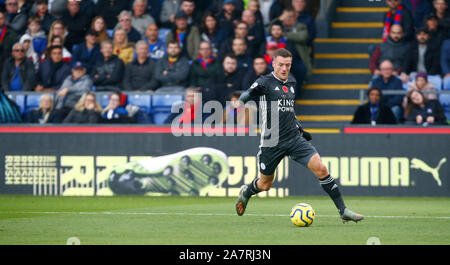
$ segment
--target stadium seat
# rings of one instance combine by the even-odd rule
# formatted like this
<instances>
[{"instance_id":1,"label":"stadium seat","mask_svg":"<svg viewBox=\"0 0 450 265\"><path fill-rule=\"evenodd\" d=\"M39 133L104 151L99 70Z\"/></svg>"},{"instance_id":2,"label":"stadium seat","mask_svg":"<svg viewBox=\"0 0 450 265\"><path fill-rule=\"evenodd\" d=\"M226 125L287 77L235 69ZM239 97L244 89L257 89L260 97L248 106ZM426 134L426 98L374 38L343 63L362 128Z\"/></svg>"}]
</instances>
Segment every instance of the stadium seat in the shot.
<instances>
[{"instance_id":1,"label":"stadium seat","mask_svg":"<svg viewBox=\"0 0 450 265\"><path fill-rule=\"evenodd\" d=\"M40 103L40 99L43 94L39 93L37 94L29 94L26 96L25 103L25 108L24 113L28 113L30 111L35 108L38 108Z\"/></svg>"},{"instance_id":2,"label":"stadium seat","mask_svg":"<svg viewBox=\"0 0 450 265\"><path fill-rule=\"evenodd\" d=\"M107 106L108 106L109 102L109 94L101 94L99 98L101 107L104 108Z\"/></svg>"},{"instance_id":3,"label":"stadium seat","mask_svg":"<svg viewBox=\"0 0 450 265\"><path fill-rule=\"evenodd\" d=\"M23 114L25 113L25 95L23 94L16 94L15 96L11 94L9 94L8 97L13 100L15 101L15 102L18 106L20 110L20 113Z\"/></svg>"},{"instance_id":4,"label":"stadium seat","mask_svg":"<svg viewBox=\"0 0 450 265\"><path fill-rule=\"evenodd\" d=\"M158 32L159 36L158 36L160 40L164 42L165 44L167 37L167 36L171 29L167 28L160 28Z\"/></svg>"},{"instance_id":5,"label":"stadium seat","mask_svg":"<svg viewBox=\"0 0 450 265\"><path fill-rule=\"evenodd\" d=\"M167 118L167 117L172 113L164 111L160 111L158 112L154 112L153 115L153 120L155 124L160 125L164 124L164 123Z\"/></svg>"},{"instance_id":6,"label":"stadium seat","mask_svg":"<svg viewBox=\"0 0 450 265\"><path fill-rule=\"evenodd\" d=\"M110 38L112 39L113 38L114 30L112 29L107 29L107 33Z\"/></svg>"},{"instance_id":7,"label":"stadium seat","mask_svg":"<svg viewBox=\"0 0 450 265\"><path fill-rule=\"evenodd\" d=\"M134 105L139 107L139 112L138 110L137 117L138 123L143 124L147 124L152 123L151 112L152 112L151 99L151 95L141 94L135 94L131 93L129 94L128 95L128 104L130 105Z\"/></svg>"},{"instance_id":8,"label":"stadium seat","mask_svg":"<svg viewBox=\"0 0 450 265\"><path fill-rule=\"evenodd\" d=\"M168 94L166 95L153 95L152 102L152 108L157 111L166 111L170 112L172 105L172 104L180 102L184 99L182 94Z\"/></svg>"},{"instance_id":9,"label":"stadium seat","mask_svg":"<svg viewBox=\"0 0 450 265\"><path fill-rule=\"evenodd\" d=\"M450 120L450 94L443 94L439 95L439 100L441 104L444 109L447 120Z\"/></svg>"}]
</instances>

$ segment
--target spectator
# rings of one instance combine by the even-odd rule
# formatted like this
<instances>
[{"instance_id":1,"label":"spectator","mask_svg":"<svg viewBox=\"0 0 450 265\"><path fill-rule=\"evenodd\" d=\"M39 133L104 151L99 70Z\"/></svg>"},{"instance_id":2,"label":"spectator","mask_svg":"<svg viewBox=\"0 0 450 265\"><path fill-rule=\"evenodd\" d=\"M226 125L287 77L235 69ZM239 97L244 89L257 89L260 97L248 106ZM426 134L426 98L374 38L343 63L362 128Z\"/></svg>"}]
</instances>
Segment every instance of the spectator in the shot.
<instances>
[{"instance_id":1,"label":"spectator","mask_svg":"<svg viewBox=\"0 0 450 265\"><path fill-rule=\"evenodd\" d=\"M113 0L115 1L107 0L98 0L96 4L96 11L95 13L99 16L103 17L107 29L113 29L116 25L118 21L118 16L120 12L124 10L128 10L129 2L128 0Z\"/></svg>"},{"instance_id":2,"label":"spectator","mask_svg":"<svg viewBox=\"0 0 450 265\"><path fill-rule=\"evenodd\" d=\"M68 49L69 52L72 52L73 45L79 44L79 43L83 42L85 34L89 26L90 21L90 17L80 12L80 5L79 1L75 0L67 0L67 9L62 16L61 20L65 26L68 33L66 37L64 42L64 46Z\"/></svg>"},{"instance_id":3,"label":"spectator","mask_svg":"<svg viewBox=\"0 0 450 265\"><path fill-rule=\"evenodd\" d=\"M18 11L19 13L23 13L28 16L32 7L32 5L31 1L23 0L18 0Z\"/></svg>"},{"instance_id":4,"label":"spectator","mask_svg":"<svg viewBox=\"0 0 450 265\"><path fill-rule=\"evenodd\" d=\"M182 10L176 14L175 19L175 27L169 33L167 37L167 43L174 40L179 42L179 44L182 50L182 55L186 56L191 59L196 58L198 51L200 43L200 36L199 29L194 25L188 25L187 20L187 16Z\"/></svg>"},{"instance_id":5,"label":"spectator","mask_svg":"<svg viewBox=\"0 0 450 265\"><path fill-rule=\"evenodd\" d=\"M45 50L47 45L47 40L45 32L41 29L40 19L39 18L35 16L36 17L30 17L28 20L28 28L23 36L29 36L31 39L34 51L38 54L42 54Z\"/></svg>"},{"instance_id":6,"label":"spectator","mask_svg":"<svg viewBox=\"0 0 450 265\"><path fill-rule=\"evenodd\" d=\"M94 66L92 74L93 78L93 82L96 91L120 91L121 82L124 74L124 63L117 56L113 54L113 44L110 40L106 40L101 43L101 51L102 57Z\"/></svg>"},{"instance_id":7,"label":"spectator","mask_svg":"<svg viewBox=\"0 0 450 265\"><path fill-rule=\"evenodd\" d=\"M202 93L203 101L206 102L212 100L216 100L220 102L224 107L226 101L229 97L232 92L242 90L243 73L237 70L238 66L237 58L233 54L229 54L225 56L222 65L224 71L220 71L217 75L212 77L202 89Z\"/></svg>"},{"instance_id":8,"label":"spectator","mask_svg":"<svg viewBox=\"0 0 450 265\"><path fill-rule=\"evenodd\" d=\"M37 8L35 15L39 17L42 28L48 36L51 26L56 19L55 18L55 17L48 12L48 0L37 0L36 3L36 10Z\"/></svg>"},{"instance_id":9,"label":"spectator","mask_svg":"<svg viewBox=\"0 0 450 265\"><path fill-rule=\"evenodd\" d=\"M74 48L72 58L73 65L78 62L81 62L86 69L88 74L90 74L95 64L101 57L100 46L97 42L97 33L89 29L85 36L85 41L79 45Z\"/></svg>"},{"instance_id":10,"label":"spectator","mask_svg":"<svg viewBox=\"0 0 450 265\"><path fill-rule=\"evenodd\" d=\"M433 0L434 13L436 16L438 20L438 26L443 33L444 34L444 38L446 39L450 37L450 15L448 11L448 3L444 0Z\"/></svg>"},{"instance_id":11,"label":"spectator","mask_svg":"<svg viewBox=\"0 0 450 265\"><path fill-rule=\"evenodd\" d=\"M7 25L6 24L6 13L2 11L0 11L0 62L3 62L8 59L11 55L11 51L12 47L17 41L18 37L16 33ZM2 71L1 67L4 63L0 63L0 72Z\"/></svg>"},{"instance_id":12,"label":"spectator","mask_svg":"<svg viewBox=\"0 0 450 265\"><path fill-rule=\"evenodd\" d=\"M40 60L41 62L46 59L49 58L49 53L50 47L55 46L61 46L63 50L63 61L66 62L70 63L72 56L72 55L63 45L62 47L63 43L64 40L62 36L56 35L50 39L50 40L47 45L47 49L42 54Z\"/></svg>"},{"instance_id":13,"label":"spectator","mask_svg":"<svg viewBox=\"0 0 450 265\"><path fill-rule=\"evenodd\" d=\"M144 39L146 42L148 46L149 50L149 56L153 61L157 61L166 55L166 46L164 42L159 38L159 34L158 27L156 24L150 24L147 28Z\"/></svg>"},{"instance_id":14,"label":"spectator","mask_svg":"<svg viewBox=\"0 0 450 265\"><path fill-rule=\"evenodd\" d=\"M190 66L188 58L182 55L180 47L178 41L174 40L168 42L167 55L157 62L155 71L154 75L156 80L160 83L160 88L157 90L164 92L175 92L184 91L184 87L186 87L188 83L188 79Z\"/></svg>"},{"instance_id":15,"label":"spectator","mask_svg":"<svg viewBox=\"0 0 450 265\"><path fill-rule=\"evenodd\" d=\"M37 123L42 124L55 123L56 121L56 112L54 111L53 100L51 95L49 94L43 94L40 98L40 100L39 107L31 110L30 112L26 114L25 118L25 122L28 123Z\"/></svg>"},{"instance_id":16,"label":"spectator","mask_svg":"<svg viewBox=\"0 0 450 265\"><path fill-rule=\"evenodd\" d=\"M221 28L215 16L211 13L206 13L203 17L202 21L201 32L201 41L206 41L210 43L212 47L213 55L216 57L218 57L220 45L225 40L227 36L227 32Z\"/></svg>"},{"instance_id":17,"label":"spectator","mask_svg":"<svg viewBox=\"0 0 450 265\"><path fill-rule=\"evenodd\" d=\"M180 7L180 11L183 11L187 16L187 23L190 25L200 25L202 17L200 13L196 8L196 5L194 0L182 0L181 3Z\"/></svg>"},{"instance_id":18,"label":"spectator","mask_svg":"<svg viewBox=\"0 0 450 265\"><path fill-rule=\"evenodd\" d=\"M57 120L60 122L63 121L68 114L74 107L83 94L90 91L92 87L93 83L91 79L87 74L87 70L86 69L81 62L77 62L72 68L72 74L67 77L64 81L59 89L56 93L56 104L55 108L57 109L58 116Z\"/></svg>"},{"instance_id":19,"label":"spectator","mask_svg":"<svg viewBox=\"0 0 450 265\"><path fill-rule=\"evenodd\" d=\"M33 91L35 84L35 68L33 62L27 59L24 45L20 43L15 43L12 49L12 56L3 62L3 69L1 77L1 86L3 90L8 91Z\"/></svg>"},{"instance_id":20,"label":"spectator","mask_svg":"<svg viewBox=\"0 0 450 265\"><path fill-rule=\"evenodd\" d=\"M438 27L438 19L436 15L434 14L430 14L427 18L425 22L426 29L427 29L430 36L429 38L430 40L429 41L433 46L437 47L441 47L443 40L444 42L445 37L445 33L442 29Z\"/></svg>"},{"instance_id":21,"label":"spectator","mask_svg":"<svg viewBox=\"0 0 450 265\"><path fill-rule=\"evenodd\" d=\"M280 17L280 21L282 22L285 29L285 35L287 40L294 43L298 53L306 67L307 71L306 75L308 77L312 75L312 67L311 58L308 46L310 46L308 43L309 40L308 35L309 37L308 29L306 24L302 22L298 22L296 12L292 9L285 9Z\"/></svg>"},{"instance_id":22,"label":"spectator","mask_svg":"<svg viewBox=\"0 0 450 265\"><path fill-rule=\"evenodd\" d=\"M142 37L143 35L144 37L148 25L156 23L154 19L151 15L147 13L147 0L135 0L133 1L132 12L133 14L131 18L132 22L131 21L132 28L136 29ZM136 41L133 42L137 42L137 39Z\"/></svg>"},{"instance_id":23,"label":"spectator","mask_svg":"<svg viewBox=\"0 0 450 265\"><path fill-rule=\"evenodd\" d=\"M102 110L101 106L96 102L95 94L92 92L84 93L77 103L64 120L63 123L76 123L81 124L86 123L91 124L100 123L100 117Z\"/></svg>"},{"instance_id":24,"label":"spectator","mask_svg":"<svg viewBox=\"0 0 450 265\"><path fill-rule=\"evenodd\" d=\"M441 50L441 58L440 60L442 73L443 77L444 89L446 90L450 90L450 40L445 40L443 43Z\"/></svg>"},{"instance_id":25,"label":"spectator","mask_svg":"<svg viewBox=\"0 0 450 265\"><path fill-rule=\"evenodd\" d=\"M378 63L388 60L392 62L394 66L394 75L399 76L402 71L406 68L406 61L405 59L410 48L408 43L404 42L403 33L401 25L395 24L390 28L390 33L388 39L384 42L378 46L377 46L372 55L370 61L370 68L374 76L378 77L381 73L380 68L379 70L380 64Z\"/></svg>"},{"instance_id":26,"label":"spectator","mask_svg":"<svg viewBox=\"0 0 450 265\"><path fill-rule=\"evenodd\" d=\"M156 62L149 58L149 49L146 41L141 40L136 43L136 52L137 56L134 60L126 65L125 69L125 73L123 81L123 89L127 91L148 91L157 89L158 84L153 74L154 74Z\"/></svg>"},{"instance_id":27,"label":"spectator","mask_svg":"<svg viewBox=\"0 0 450 265\"><path fill-rule=\"evenodd\" d=\"M256 80L261 76L270 73L268 65L264 59L263 57L256 57L253 61L253 68L250 69L245 75L243 79L242 88L244 90L248 89L254 82Z\"/></svg>"},{"instance_id":28,"label":"spectator","mask_svg":"<svg viewBox=\"0 0 450 265\"><path fill-rule=\"evenodd\" d=\"M269 24L270 22L270 20L267 21L267 24L264 23L264 20L262 14L260 10L260 4L258 0L249 0L247 4L247 9L251 11L252 11L255 16L255 19L257 24L261 24L264 26ZM271 1L266 1L269 2Z\"/></svg>"},{"instance_id":29,"label":"spectator","mask_svg":"<svg viewBox=\"0 0 450 265\"><path fill-rule=\"evenodd\" d=\"M385 14L383 19L384 23L384 26L382 38L383 42L387 41L390 35L392 25L399 25L402 27L405 41L414 41L414 20L412 15L410 11L401 4L401 0L386 0L386 3L390 10Z\"/></svg>"},{"instance_id":30,"label":"spectator","mask_svg":"<svg viewBox=\"0 0 450 265\"><path fill-rule=\"evenodd\" d=\"M408 9L411 13L413 17L414 21L414 24L415 28L420 28L422 27L426 17L431 11L432 10L431 1L427 0L402 0L402 5Z\"/></svg>"},{"instance_id":31,"label":"spectator","mask_svg":"<svg viewBox=\"0 0 450 265\"><path fill-rule=\"evenodd\" d=\"M223 62L223 59L225 55L233 52L232 49L232 44L234 39L237 38L243 38L247 40L248 32L248 26L246 22L241 21L236 24L234 31L234 36L228 38L221 44L219 52L219 60L220 58ZM247 45L247 47L249 54L256 54L257 52L258 51L254 52L255 47Z\"/></svg>"},{"instance_id":32,"label":"spectator","mask_svg":"<svg viewBox=\"0 0 450 265\"><path fill-rule=\"evenodd\" d=\"M238 37L233 40L232 48L234 56L235 56L238 61L238 70L243 72L245 74L251 66L252 64L252 58L248 55L247 44L246 40L244 38L240 38Z\"/></svg>"},{"instance_id":33,"label":"spectator","mask_svg":"<svg viewBox=\"0 0 450 265\"><path fill-rule=\"evenodd\" d=\"M35 70L38 70L39 62L39 58L38 54L34 51L34 49L31 37L29 35L25 34L20 38L20 43L23 44L25 50L26 58L33 62L33 63Z\"/></svg>"},{"instance_id":34,"label":"spectator","mask_svg":"<svg viewBox=\"0 0 450 265\"><path fill-rule=\"evenodd\" d=\"M121 29L119 29L114 32L114 39L113 43L114 45L113 50L113 54L118 56L123 62L125 64L126 64L132 61L134 52L134 43L129 43L127 37L125 30Z\"/></svg>"},{"instance_id":35,"label":"spectator","mask_svg":"<svg viewBox=\"0 0 450 265\"><path fill-rule=\"evenodd\" d=\"M409 91L413 90L426 91L436 91L434 86L432 83L428 82L428 78L426 73L422 73L420 72L415 76L415 80L408 83L408 89ZM437 94L432 93L428 93L424 96L429 100L433 100L438 99ZM405 102L404 107L406 107L406 101L403 101ZM406 96L405 99L406 100Z\"/></svg>"},{"instance_id":36,"label":"spectator","mask_svg":"<svg viewBox=\"0 0 450 265\"><path fill-rule=\"evenodd\" d=\"M97 33L98 37L97 38L97 43L100 44L105 40L109 40L111 38L110 37L107 32L106 25L104 20L103 17L99 16L97 16L92 19L91 28L91 30L96 33Z\"/></svg>"},{"instance_id":37,"label":"spectator","mask_svg":"<svg viewBox=\"0 0 450 265\"><path fill-rule=\"evenodd\" d=\"M7 22L6 23L10 29L14 30L18 35L22 35L25 32L27 24L27 14L19 12L18 0L6 0L6 2Z\"/></svg>"},{"instance_id":38,"label":"spectator","mask_svg":"<svg viewBox=\"0 0 450 265\"><path fill-rule=\"evenodd\" d=\"M49 58L40 63L39 69L37 75L37 85L35 91L39 92L44 91L49 92L53 92L59 89L66 77L70 75L70 71L71 69L69 64L63 61L63 50L62 46L52 46L48 49L49 51Z\"/></svg>"},{"instance_id":39,"label":"spectator","mask_svg":"<svg viewBox=\"0 0 450 265\"><path fill-rule=\"evenodd\" d=\"M132 15L130 11L125 10L120 13L118 18L119 22L117 26L115 27L116 31L120 29L124 30L127 36L128 41L135 43L142 38L141 34L132 26Z\"/></svg>"},{"instance_id":40,"label":"spectator","mask_svg":"<svg viewBox=\"0 0 450 265\"><path fill-rule=\"evenodd\" d=\"M279 21L275 20L270 26L268 30L269 34L266 38L266 43L263 47L269 48L265 45L270 43L271 48L275 48L272 44L276 44L276 49L285 48L291 52L293 56L292 68L291 71L297 82L296 91L296 97L299 97L301 88L305 79L306 73L306 68L299 54L298 53L294 43L286 39L284 35L284 28L283 24ZM260 54L264 54L264 51L260 51L259 55ZM271 55L268 57L272 60ZM267 55L264 57L268 59ZM270 61L270 66L272 63Z\"/></svg>"},{"instance_id":41,"label":"spectator","mask_svg":"<svg viewBox=\"0 0 450 265\"><path fill-rule=\"evenodd\" d=\"M197 59L193 61L190 70L190 86L198 88L206 84L210 77L217 75L220 70L220 64L217 60L213 55L211 45L208 41L203 41L200 45L199 54Z\"/></svg>"},{"instance_id":42,"label":"spectator","mask_svg":"<svg viewBox=\"0 0 450 265\"><path fill-rule=\"evenodd\" d=\"M154 19L156 24L160 25L160 17L162 6L162 2L164 1L158 0L148 0L147 3L147 10L149 13Z\"/></svg>"},{"instance_id":43,"label":"spectator","mask_svg":"<svg viewBox=\"0 0 450 265\"><path fill-rule=\"evenodd\" d=\"M371 87L378 87L381 91L388 90L396 90L403 91L402 81L394 75L394 68L393 64L388 59L380 63L380 69L381 75L373 80ZM382 103L387 106L390 107L395 116L398 122L402 116L402 112L401 105L403 97L402 95L392 95L390 96L384 96L382 99Z\"/></svg>"},{"instance_id":44,"label":"spectator","mask_svg":"<svg viewBox=\"0 0 450 265\"><path fill-rule=\"evenodd\" d=\"M417 41L413 42L409 51L406 55L405 62L405 69L403 69L401 76L403 83L405 83L409 80L414 80L415 75L419 72L423 72L427 74L430 79L435 80L437 84L441 84L442 82L440 75L440 47L433 46L429 44L429 36L428 32L425 28L421 28L417 30L417 36L416 34Z\"/></svg>"},{"instance_id":45,"label":"spectator","mask_svg":"<svg viewBox=\"0 0 450 265\"><path fill-rule=\"evenodd\" d=\"M234 29L238 21L240 13L236 10L236 4L235 0L223 0L222 3L223 3L221 11L218 15L217 19L222 28L227 32L227 37L231 37Z\"/></svg>"},{"instance_id":46,"label":"spectator","mask_svg":"<svg viewBox=\"0 0 450 265\"><path fill-rule=\"evenodd\" d=\"M226 3L230 3L233 2L235 11L239 17L243 10L244 10L244 5L245 7L244 1L248 1L246 0L233 0L229 1L225 0L212 0L210 4L209 5L208 10L214 13L215 14L219 14L223 8Z\"/></svg>"},{"instance_id":47,"label":"spectator","mask_svg":"<svg viewBox=\"0 0 450 265\"><path fill-rule=\"evenodd\" d=\"M48 40L47 47L47 48L52 45L50 43L54 36L59 36L61 37L63 42L65 41L66 36L68 33L66 27L62 21L61 20L57 20L52 23L47 39Z\"/></svg>"},{"instance_id":48,"label":"spectator","mask_svg":"<svg viewBox=\"0 0 450 265\"><path fill-rule=\"evenodd\" d=\"M168 28L172 28L175 22L175 16L181 4L181 0L164 0L161 11L160 15L160 19L162 27Z\"/></svg>"},{"instance_id":49,"label":"spectator","mask_svg":"<svg viewBox=\"0 0 450 265\"><path fill-rule=\"evenodd\" d=\"M247 41L249 46L251 47L251 53L249 53L249 56L253 57L257 55L257 53L260 49L260 46L264 41L265 34L263 24L260 24L256 23L256 18L253 12L249 10L244 10L242 13L242 21L246 22L248 27Z\"/></svg>"},{"instance_id":50,"label":"spectator","mask_svg":"<svg viewBox=\"0 0 450 265\"><path fill-rule=\"evenodd\" d=\"M297 15L297 21L306 25L308 30L308 38L307 43L308 47L312 47L313 46L313 42L317 35L316 30L315 20L313 16L311 15L306 11L307 7L307 1L305 0L292 0L292 6L295 11Z\"/></svg>"},{"instance_id":51,"label":"spectator","mask_svg":"<svg viewBox=\"0 0 450 265\"><path fill-rule=\"evenodd\" d=\"M178 112L173 112L168 116L164 122L166 124L170 124L178 117L180 118L176 121L180 124L193 124L197 116L202 114L201 104L199 94L194 88L186 88L185 94L184 101L179 103L174 104L173 110L182 110L182 113Z\"/></svg>"},{"instance_id":52,"label":"spectator","mask_svg":"<svg viewBox=\"0 0 450 265\"><path fill-rule=\"evenodd\" d=\"M411 90L407 96L408 100L407 106L405 112L406 123L409 123L426 126L431 125L447 125L447 123L444 111L438 100L427 100L425 96L418 90Z\"/></svg>"},{"instance_id":53,"label":"spectator","mask_svg":"<svg viewBox=\"0 0 450 265\"><path fill-rule=\"evenodd\" d=\"M107 107L102 111L101 117L101 121L104 123L135 123L138 121L137 120L129 116L129 114L126 108L121 105L121 94L118 92L114 92L110 94L109 99L109 103Z\"/></svg>"},{"instance_id":54,"label":"spectator","mask_svg":"<svg viewBox=\"0 0 450 265\"><path fill-rule=\"evenodd\" d=\"M285 7L279 0L259 0L260 9L259 7L259 9L261 13L264 26L269 26L272 20L276 18L281 15L282 11Z\"/></svg>"},{"instance_id":55,"label":"spectator","mask_svg":"<svg viewBox=\"0 0 450 265\"><path fill-rule=\"evenodd\" d=\"M381 102L382 94L381 90L375 87L373 87L368 90L368 97L369 99L367 103L362 105L358 107L354 115L352 122L352 124L370 124L374 125L381 124L396 124L397 122L395 117L392 112L390 107L386 106Z\"/></svg>"},{"instance_id":56,"label":"spectator","mask_svg":"<svg viewBox=\"0 0 450 265\"><path fill-rule=\"evenodd\" d=\"M255 108L243 106L239 103L239 98L242 92L236 91L231 93L230 98L230 105L227 105L223 112L222 123L228 125L246 125L255 124L256 118L257 109Z\"/></svg>"}]
</instances>

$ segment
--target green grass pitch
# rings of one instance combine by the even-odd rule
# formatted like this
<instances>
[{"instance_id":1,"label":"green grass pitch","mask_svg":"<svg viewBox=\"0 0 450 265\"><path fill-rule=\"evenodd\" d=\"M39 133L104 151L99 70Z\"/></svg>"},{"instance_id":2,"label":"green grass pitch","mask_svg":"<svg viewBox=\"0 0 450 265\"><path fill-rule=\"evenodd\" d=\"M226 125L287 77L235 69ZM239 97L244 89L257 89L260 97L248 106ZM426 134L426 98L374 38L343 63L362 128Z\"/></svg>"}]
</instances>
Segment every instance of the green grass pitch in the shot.
<instances>
[{"instance_id":1,"label":"green grass pitch","mask_svg":"<svg viewBox=\"0 0 450 265\"><path fill-rule=\"evenodd\" d=\"M173 197L149 197L127 196L105 197L42 197L1 195L0 200L0 244L65 244L70 237L77 237L82 245L101 244L226 244L260 245L271 244L308 245L341 244L364 245L370 237L377 237L382 244L390 245L403 244L450 244L450 198L392 197L345 197L346 205L353 210L366 215L366 219L359 223L342 223L331 200L327 196L317 197L254 198L250 201L245 215L241 217L237 216L234 209L235 198ZM290 208L300 202L310 203L316 212L315 222L309 227L295 227L289 220Z\"/></svg>"}]
</instances>

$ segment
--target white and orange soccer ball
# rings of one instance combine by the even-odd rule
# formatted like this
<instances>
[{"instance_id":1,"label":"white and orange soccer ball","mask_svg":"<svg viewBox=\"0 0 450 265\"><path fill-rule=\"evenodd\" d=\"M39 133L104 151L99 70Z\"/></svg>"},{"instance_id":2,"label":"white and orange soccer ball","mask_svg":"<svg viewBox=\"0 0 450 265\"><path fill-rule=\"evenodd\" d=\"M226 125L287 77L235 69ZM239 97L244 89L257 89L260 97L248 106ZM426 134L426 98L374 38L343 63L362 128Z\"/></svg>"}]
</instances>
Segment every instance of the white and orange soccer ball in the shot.
<instances>
[{"instance_id":1,"label":"white and orange soccer ball","mask_svg":"<svg viewBox=\"0 0 450 265\"><path fill-rule=\"evenodd\" d=\"M292 209L290 214L290 218L293 224L304 227L309 226L312 224L315 218L315 213L311 205L304 203L297 203Z\"/></svg>"}]
</instances>

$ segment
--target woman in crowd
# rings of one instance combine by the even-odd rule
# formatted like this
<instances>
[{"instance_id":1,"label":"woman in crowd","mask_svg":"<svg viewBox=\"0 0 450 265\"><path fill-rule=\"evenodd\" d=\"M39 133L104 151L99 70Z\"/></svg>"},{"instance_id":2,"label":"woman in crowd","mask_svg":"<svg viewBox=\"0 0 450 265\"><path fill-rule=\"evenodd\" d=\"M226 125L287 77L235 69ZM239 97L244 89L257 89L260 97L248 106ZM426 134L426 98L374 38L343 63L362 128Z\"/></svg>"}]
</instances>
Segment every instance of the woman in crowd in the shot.
<instances>
[{"instance_id":1,"label":"woman in crowd","mask_svg":"<svg viewBox=\"0 0 450 265\"><path fill-rule=\"evenodd\" d=\"M75 106L70 112L63 122L66 123L80 123L78 124L87 123L94 124L100 122L100 117L102 110L101 106L96 102L96 98L94 92L87 92L81 97Z\"/></svg>"},{"instance_id":2,"label":"woman in crowd","mask_svg":"<svg viewBox=\"0 0 450 265\"><path fill-rule=\"evenodd\" d=\"M25 122L30 123L38 123L43 124L56 122L56 112L54 111L53 104L53 100L51 95L49 94L43 94L40 99L40 103L38 108L31 110L28 114L25 119Z\"/></svg>"},{"instance_id":3,"label":"woman in crowd","mask_svg":"<svg viewBox=\"0 0 450 265\"><path fill-rule=\"evenodd\" d=\"M221 44L225 39L227 36L227 32L224 30L220 29L220 27L216 18L212 13L208 12L203 16L201 30L201 41L206 41L210 43L215 57L218 57L219 48Z\"/></svg>"},{"instance_id":4,"label":"woman in crowd","mask_svg":"<svg viewBox=\"0 0 450 265\"><path fill-rule=\"evenodd\" d=\"M120 29L118 29L114 32L113 47L113 54L118 56L123 62L125 65L129 63L133 60L134 50L134 43L129 43L128 41L127 34L124 30Z\"/></svg>"},{"instance_id":5,"label":"woman in crowd","mask_svg":"<svg viewBox=\"0 0 450 265\"><path fill-rule=\"evenodd\" d=\"M405 112L406 123L412 124L423 125L425 126L430 125L447 125L446 117L445 116L444 111L438 100L429 100L425 97L421 91L417 90L411 90L407 96L407 104L404 114Z\"/></svg>"},{"instance_id":6,"label":"woman in crowd","mask_svg":"<svg viewBox=\"0 0 450 265\"><path fill-rule=\"evenodd\" d=\"M55 46L62 46L63 48L63 61L68 63L71 61L72 55L63 45L64 43L64 38L58 35L57 36L53 36L48 43L46 51L43 53L40 59L40 61L44 61L45 59L49 58L49 53L48 55L49 49L50 47Z\"/></svg>"},{"instance_id":7,"label":"woman in crowd","mask_svg":"<svg viewBox=\"0 0 450 265\"><path fill-rule=\"evenodd\" d=\"M111 39L107 32L105 21L103 17L101 16L97 16L92 19L91 28L91 30L97 33L98 34L97 39L97 41L99 44L103 42L102 41Z\"/></svg>"}]
</instances>

